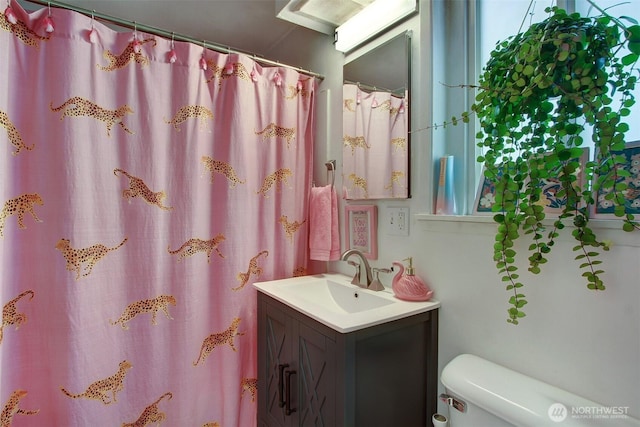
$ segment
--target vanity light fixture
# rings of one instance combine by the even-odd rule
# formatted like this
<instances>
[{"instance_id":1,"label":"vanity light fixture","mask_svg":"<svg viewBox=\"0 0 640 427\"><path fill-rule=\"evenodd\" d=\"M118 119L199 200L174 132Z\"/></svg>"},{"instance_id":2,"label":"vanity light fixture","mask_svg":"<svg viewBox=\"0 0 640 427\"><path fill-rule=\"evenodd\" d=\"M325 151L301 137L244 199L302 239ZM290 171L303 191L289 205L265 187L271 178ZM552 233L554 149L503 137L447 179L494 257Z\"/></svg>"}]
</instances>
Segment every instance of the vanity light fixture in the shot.
<instances>
[{"instance_id":1,"label":"vanity light fixture","mask_svg":"<svg viewBox=\"0 0 640 427\"><path fill-rule=\"evenodd\" d=\"M335 47L338 51L347 52L371 38L389 26L407 17L417 10L416 0L376 0L337 28L335 32Z\"/></svg>"},{"instance_id":2,"label":"vanity light fixture","mask_svg":"<svg viewBox=\"0 0 640 427\"><path fill-rule=\"evenodd\" d=\"M337 27L341 25L375 0L276 0L276 16L281 19L291 22L297 25L303 26L328 35L333 35Z\"/></svg>"}]
</instances>

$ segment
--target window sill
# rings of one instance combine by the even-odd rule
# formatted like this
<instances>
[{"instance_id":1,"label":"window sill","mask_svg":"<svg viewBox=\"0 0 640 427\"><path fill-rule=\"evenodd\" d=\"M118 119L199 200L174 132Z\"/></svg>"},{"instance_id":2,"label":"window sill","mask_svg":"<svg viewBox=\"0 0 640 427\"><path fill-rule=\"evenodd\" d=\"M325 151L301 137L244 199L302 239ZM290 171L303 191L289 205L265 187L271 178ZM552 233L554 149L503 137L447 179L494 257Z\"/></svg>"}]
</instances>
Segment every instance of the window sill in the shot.
<instances>
[{"instance_id":1,"label":"window sill","mask_svg":"<svg viewBox=\"0 0 640 427\"><path fill-rule=\"evenodd\" d=\"M495 223L491 215L439 215L424 213L419 213L414 215L414 219L419 223L426 232L428 230L448 228L452 231L482 234L493 234L495 231ZM618 245L636 247L640 247L640 231L626 232L622 229L622 222L617 219L606 219L599 218L590 220L590 227L598 236L599 240L610 240L614 242L614 246ZM553 227L554 217L547 217L543 223L546 227ZM560 233L563 239L572 240L571 233L564 232ZM573 228L571 224L567 223L566 228Z\"/></svg>"},{"instance_id":2,"label":"window sill","mask_svg":"<svg viewBox=\"0 0 640 427\"><path fill-rule=\"evenodd\" d=\"M485 223L495 224L494 223L492 215L439 215L423 213L415 214L415 219L418 221L433 221L456 222ZM621 221L616 219L590 219L591 229L621 229L622 225ZM548 216L543 223L548 226L553 225L554 217ZM566 225L570 228L570 223Z\"/></svg>"}]
</instances>

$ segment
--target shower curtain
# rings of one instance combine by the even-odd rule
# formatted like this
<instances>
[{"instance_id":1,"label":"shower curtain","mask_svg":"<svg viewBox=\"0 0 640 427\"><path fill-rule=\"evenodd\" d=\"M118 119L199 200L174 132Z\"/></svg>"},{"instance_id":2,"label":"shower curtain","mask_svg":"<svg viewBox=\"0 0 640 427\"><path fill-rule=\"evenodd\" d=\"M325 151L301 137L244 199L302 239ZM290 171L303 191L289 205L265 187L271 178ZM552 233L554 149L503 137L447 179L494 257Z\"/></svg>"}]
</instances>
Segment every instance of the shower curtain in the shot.
<instances>
[{"instance_id":1,"label":"shower curtain","mask_svg":"<svg viewBox=\"0 0 640 427\"><path fill-rule=\"evenodd\" d=\"M77 12L47 8L28 14L12 1L15 23L0 17L0 82L0 264L0 302L3 307L0 347L0 402L3 420L13 426L140 426L160 422L168 426L252 426L256 424L256 292L251 283L306 273L307 254L307 204L312 176L311 166L315 80L285 67L263 67L245 55L216 53L190 43L175 42L137 31L118 32Z\"/></svg>"},{"instance_id":2,"label":"shower curtain","mask_svg":"<svg viewBox=\"0 0 640 427\"><path fill-rule=\"evenodd\" d=\"M408 132L408 115L405 98L399 97L384 91L365 91L355 84L343 84L343 173L344 193L346 199L366 199L405 198L409 197L408 150L407 136Z\"/></svg>"}]
</instances>

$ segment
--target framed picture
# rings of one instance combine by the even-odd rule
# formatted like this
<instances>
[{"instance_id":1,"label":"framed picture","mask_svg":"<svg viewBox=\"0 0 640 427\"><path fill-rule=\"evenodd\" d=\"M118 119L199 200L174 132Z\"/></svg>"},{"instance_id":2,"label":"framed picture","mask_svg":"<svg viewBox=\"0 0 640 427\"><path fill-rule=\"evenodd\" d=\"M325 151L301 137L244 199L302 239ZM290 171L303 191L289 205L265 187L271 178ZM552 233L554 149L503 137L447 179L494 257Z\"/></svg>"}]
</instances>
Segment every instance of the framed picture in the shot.
<instances>
[{"instance_id":1,"label":"framed picture","mask_svg":"<svg viewBox=\"0 0 640 427\"><path fill-rule=\"evenodd\" d=\"M635 215L640 214L640 141L626 143L624 150L621 154L625 156L626 160L622 166L630 175L618 178L618 182L626 181L628 188L625 194L625 212L630 213ZM592 214L594 218L599 218L614 217L614 206L612 201L606 198L607 194L611 193L612 188L600 188L594 195L595 203ZM595 181L598 176L594 176Z\"/></svg>"},{"instance_id":2,"label":"framed picture","mask_svg":"<svg viewBox=\"0 0 640 427\"><path fill-rule=\"evenodd\" d=\"M483 166L476 195L473 213L480 215L493 215L497 212L493 212L492 209L496 201L495 194L495 184L485 177L486 166Z\"/></svg>"},{"instance_id":3,"label":"framed picture","mask_svg":"<svg viewBox=\"0 0 640 427\"><path fill-rule=\"evenodd\" d=\"M377 211L375 205L352 205L345 208L345 232L347 249L355 249L359 250L369 259L377 259Z\"/></svg>"},{"instance_id":4,"label":"framed picture","mask_svg":"<svg viewBox=\"0 0 640 427\"><path fill-rule=\"evenodd\" d=\"M541 187L540 202L543 203L545 213L561 213L567 203L567 197L557 197L558 191L562 189L562 182L557 178L550 177L550 178L542 180ZM585 182L585 177L584 172L586 164L589 160L589 148L582 148L582 154L579 159L581 166L577 171L576 183L582 188L584 188Z\"/></svg>"},{"instance_id":5,"label":"framed picture","mask_svg":"<svg viewBox=\"0 0 640 427\"><path fill-rule=\"evenodd\" d=\"M564 207L567 203L566 197L558 197L558 191L562 189L562 182L557 178L551 177L540 181L540 187L541 191L540 198L540 203L544 205L544 212L554 214L561 213ZM495 192L495 185L485 177L486 168L483 168L474 205L474 214L485 215L493 215L496 213L492 209L496 201ZM577 171L577 183L584 189L585 178L584 170L589 159L589 148L583 148L579 161L582 166Z\"/></svg>"}]
</instances>

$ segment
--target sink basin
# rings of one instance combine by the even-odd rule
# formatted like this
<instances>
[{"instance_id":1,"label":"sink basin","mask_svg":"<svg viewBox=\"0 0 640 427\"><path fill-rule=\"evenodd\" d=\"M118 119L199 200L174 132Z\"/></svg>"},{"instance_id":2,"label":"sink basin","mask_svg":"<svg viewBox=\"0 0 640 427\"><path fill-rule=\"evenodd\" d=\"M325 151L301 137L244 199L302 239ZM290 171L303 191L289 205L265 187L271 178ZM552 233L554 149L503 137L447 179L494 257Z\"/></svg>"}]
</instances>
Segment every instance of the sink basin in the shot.
<instances>
[{"instance_id":1,"label":"sink basin","mask_svg":"<svg viewBox=\"0 0 640 427\"><path fill-rule=\"evenodd\" d=\"M318 278L310 282L302 281L295 281L287 285L283 285L281 289L296 293L299 298L303 299L308 303L321 305L326 308L330 308L339 313L355 313L374 309L388 305L394 302L385 295L381 295L371 292L360 292L361 288L354 286L346 286L343 280L338 281L327 278Z\"/></svg>"},{"instance_id":2,"label":"sink basin","mask_svg":"<svg viewBox=\"0 0 640 427\"><path fill-rule=\"evenodd\" d=\"M391 291L387 290L378 292L364 289L350 283L351 278L345 275L328 273L328 274L304 276L278 280L254 283L254 287L258 290L339 332L346 333L420 313L439 307L438 301L418 302L410 302L397 299Z\"/></svg>"}]
</instances>

